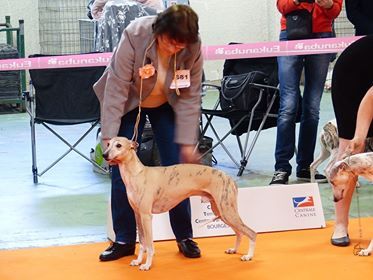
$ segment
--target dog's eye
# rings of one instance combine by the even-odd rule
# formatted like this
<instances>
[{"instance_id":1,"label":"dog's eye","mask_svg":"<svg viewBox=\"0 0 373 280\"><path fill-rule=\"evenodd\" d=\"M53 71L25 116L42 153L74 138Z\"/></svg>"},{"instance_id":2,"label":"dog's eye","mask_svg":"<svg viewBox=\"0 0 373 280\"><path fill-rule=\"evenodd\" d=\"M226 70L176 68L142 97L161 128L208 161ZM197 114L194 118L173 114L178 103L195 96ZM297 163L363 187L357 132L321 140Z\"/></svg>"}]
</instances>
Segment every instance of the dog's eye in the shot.
<instances>
[{"instance_id":1,"label":"dog's eye","mask_svg":"<svg viewBox=\"0 0 373 280\"><path fill-rule=\"evenodd\" d=\"M116 143L116 148L121 148L122 146L122 145L118 143L117 145Z\"/></svg>"}]
</instances>

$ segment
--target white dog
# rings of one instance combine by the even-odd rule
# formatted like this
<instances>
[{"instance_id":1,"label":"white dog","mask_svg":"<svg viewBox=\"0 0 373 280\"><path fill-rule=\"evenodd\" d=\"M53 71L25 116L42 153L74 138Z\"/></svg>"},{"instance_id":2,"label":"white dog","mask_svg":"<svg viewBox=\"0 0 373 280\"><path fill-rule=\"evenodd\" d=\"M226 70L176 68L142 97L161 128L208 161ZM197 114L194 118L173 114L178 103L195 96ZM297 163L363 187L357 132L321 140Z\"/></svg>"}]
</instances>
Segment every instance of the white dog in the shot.
<instances>
[{"instance_id":1,"label":"white dog","mask_svg":"<svg viewBox=\"0 0 373 280\"><path fill-rule=\"evenodd\" d=\"M237 187L233 179L221 171L212 168L204 165L192 164L179 164L167 167L146 167L141 163L136 154L137 143L122 137L116 137L111 139L108 147L103 156L111 164L118 164L121 175L126 187L129 202L135 213L139 236L140 249L137 259L131 261L131 266L139 266L140 270L149 270L151 266L154 252L152 230L152 213L162 213L168 211L188 197L197 195L207 197L210 201L214 214L232 228L236 235L236 242L234 247L225 251L229 254L236 253L243 235L248 236L250 243L247 255L242 256L241 260L246 261L251 260L254 254L256 236L256 232L245 225L238 214L237 201ZM141 264L145 251L147 255L146 262Z\"/></svg>"},{"instance_id":2,"label":"white dog","mask_svg":"<svg viewBox=\"0 0 373 280\"><path fill-rule=\"evenodd\" d=\"M310 168L311 182L315 182L315 172L318 166L327 159L329 158L329 161L327 165L324 170L326 176L329 180L331 168L335 162L338 152L339 140L336 120L334 119L329 121L323 126L323 130L320 134L320 153L316 159L311 163ZM366 138L366 146L365 151L368 152L373 151L373 138Z\"/></svg>"},{"instance_id":3,"label":"white dog","mask_svg":"<svg viewBox=\"0 0 373 280\"><path fill-rule=\"evenodd\" d=\"M336 162L331 169L330 176L330 182L333 188L334 201L337 202L343 199L345 193L355 187L357 182L358 176L362 176L368 180L373 181L373 152L368 153L362 153L358 154L348 157L343 160ZM364 249L359 252L359 256L365 256L370 255L373 250L373 239L369 245L367 249Z\"/></svg>"}]
</instances>

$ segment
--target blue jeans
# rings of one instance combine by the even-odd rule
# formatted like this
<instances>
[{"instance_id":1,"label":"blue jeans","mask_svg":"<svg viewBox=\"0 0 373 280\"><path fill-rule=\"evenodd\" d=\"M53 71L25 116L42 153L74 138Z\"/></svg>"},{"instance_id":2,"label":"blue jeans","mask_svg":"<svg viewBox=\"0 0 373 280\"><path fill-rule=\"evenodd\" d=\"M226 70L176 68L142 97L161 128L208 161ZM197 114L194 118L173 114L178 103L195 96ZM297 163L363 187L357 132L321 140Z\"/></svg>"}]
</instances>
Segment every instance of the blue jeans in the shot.
<instances>
[{"instance_id":1,"label":"blue jeans","mask_svg":"<svg viewBox=\"0 0 373 280\"><path fill-rule=\"evenodd\" d=\"M154 135L159 151L162 165L167 166L179 163L179 145L174 142L175 127L174 114L172 107L168 103L156 108L147 109L143 108L139 125L139 133L138 142L141 143L141 137L147 115L151 124ZM134 214L128 200L125 186L121 178L118 166L112 166L112 172L111 207L112 213L113 227L116 237L116 242L136 243L136 223ZM171 210L169 212L171 226L177 241L180 241L187 238L192 238L191 211L189 199L186 199ZM119 131L118 136L123 136L131 139L138 110L136 109L122 117L121 124Z\"/></svg>"},{"instance_id":2,"label":"blue jeans","mask_svg":"<svg viewBox=\"0 0 373 280\"><path fill-rule=\"evenodd\" d=\"M295 151L295 142L296 120L300 95L300 80L303 67L305 75L305 82L301 107L300 129L299 131L296 161L297 165L297 172L304 168L308 168L313 161L316 142L319 117L320 104L329 65L331 58L331 54L320 54L316 55L284 56L278 57L278 70L280 86L280 105L277 123L277 134L275 154L275 170L282 170L291 174L292 168L289 162L293 156ZM317 33L314 37L321 38L331 37L331 33ZM286 40L286 31L280 32L280 40Z\"/></svg>"}]
</instances>

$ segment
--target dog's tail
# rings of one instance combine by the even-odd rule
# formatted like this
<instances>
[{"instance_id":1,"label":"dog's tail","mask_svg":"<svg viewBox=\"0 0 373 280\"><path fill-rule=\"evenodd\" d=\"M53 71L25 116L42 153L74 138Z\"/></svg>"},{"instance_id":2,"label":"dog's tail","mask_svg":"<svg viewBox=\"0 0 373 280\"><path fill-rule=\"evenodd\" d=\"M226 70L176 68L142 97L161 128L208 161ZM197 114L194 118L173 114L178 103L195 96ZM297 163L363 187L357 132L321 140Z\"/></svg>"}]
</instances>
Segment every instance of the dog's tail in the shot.
<instances>
[{"instance_id":1,"label":"dog's tail","mask_svg":"<svg viewBox=\"0 0 373 280\"><path fill-rule=\"evenodd\" d=\"M212 219L207 221L200 225L200 227L203 227L211 223L216 221L217 220L222 218L219 216L217 216Z\"/></svg>"}]
</instances>

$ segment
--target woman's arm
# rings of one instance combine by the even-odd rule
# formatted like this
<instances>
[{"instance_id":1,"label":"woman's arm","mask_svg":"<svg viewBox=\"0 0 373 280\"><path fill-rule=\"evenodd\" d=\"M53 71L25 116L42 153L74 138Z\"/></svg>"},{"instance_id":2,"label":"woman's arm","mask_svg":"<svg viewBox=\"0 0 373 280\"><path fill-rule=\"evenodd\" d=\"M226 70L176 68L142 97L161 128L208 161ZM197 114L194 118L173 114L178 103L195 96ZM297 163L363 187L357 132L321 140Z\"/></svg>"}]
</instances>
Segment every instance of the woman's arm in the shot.
<instances>
[{"instance_id":1,"label":"woman's arm","mask_svg":"<svg viewBox=\"0 0 373 280\"><path fill-rule=\"evenodd\" d=\"M108 0L95 0L92 6L92 12L91 12L94 19L97 20L102 16L103 9Z\"/></svg>"},{"instance_id":2,"label":"woman's arm","mask_svg":"<svg viewBox=\"0 0 373 280\"><path fill-rule=\"evenodd\" d=\"M373 85L367 92L361 102L359 107L356 124L355 134L349 145L346 150L347 153L352 154L360 153L364 151L365 147L365 140L367 136L369 129L373 119Z\"/></svg>"}]
</instances>

